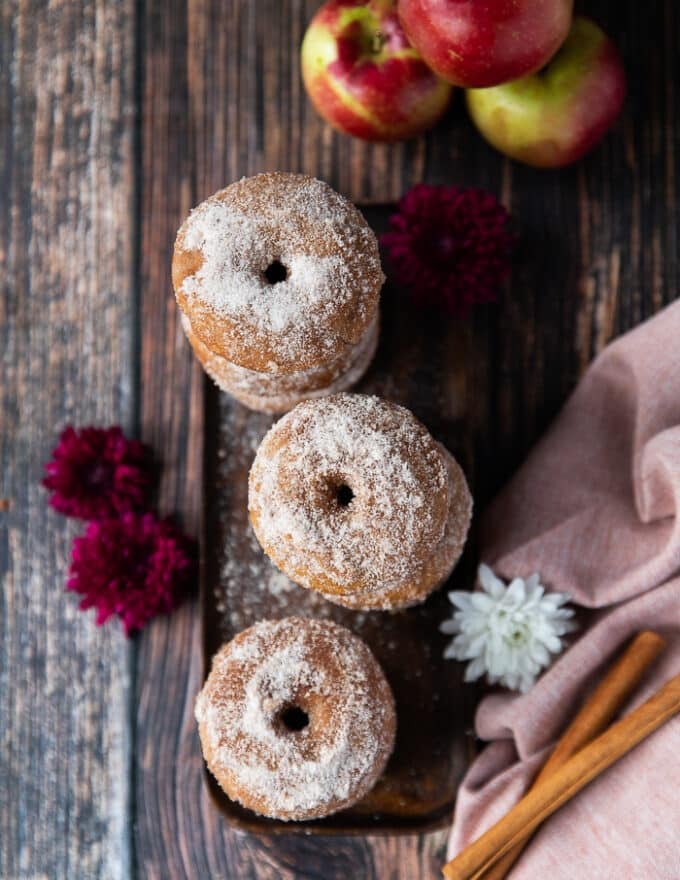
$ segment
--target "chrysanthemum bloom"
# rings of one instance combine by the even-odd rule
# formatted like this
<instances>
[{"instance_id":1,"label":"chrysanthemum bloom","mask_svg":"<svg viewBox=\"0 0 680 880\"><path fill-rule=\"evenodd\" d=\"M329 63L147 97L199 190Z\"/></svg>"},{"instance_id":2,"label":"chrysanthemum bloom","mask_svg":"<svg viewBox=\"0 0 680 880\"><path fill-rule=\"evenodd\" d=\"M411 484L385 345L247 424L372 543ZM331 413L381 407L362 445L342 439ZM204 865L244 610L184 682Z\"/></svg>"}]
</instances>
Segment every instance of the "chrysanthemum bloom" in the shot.
<instances>
[{"instance_id":1,"label":"chrysanthemum bloom","mask_svg":"<svg viewBox=\"0 0 680 880\"><path fill-rule=\"evenodd\" d=\"M516 239L510 228L510 216L504 207L489 193L482 190L420 184L411 189L400 199L398 212L390 217L390 231L379 237L394 275L410 290L414 300L424 305L442 305L454 316L464 318L472 304L496 301L499 290L510 271L510 257Z\"/></svg>"},{"instance_id":2,"label":"chrysanthemum bloom","mask_svg":"<svg viewBox=\"0 0 680 880\"><path fill-rule=\"evenodd\" d=\"M155 471L151 450L141 442L127 439L119 427L102 428L90 427L77 430L69 426L62 432L59 443L53 451L51 460L45 465L45 476L41 484L52 493L49 503L54 509L63 514L88 520L114 516L127 511L144 509L154 483Z\"/></svg>"},{"instance_id":3,"label":"chrysanthemum bloom","mask_svg":"<svg viewBox=\"0 0 680 880\"><path fill-rule=\"evenodd\" d=\"M178 605L196 577L196 557L194 543L186 537L168 520L159 520L151 513L141 515L129 512L116 519L90 521L84 535L75 539L67 588L84 596L80 604L81 609L96 608L96 625L101 625L112 615L119 615L127 635L142 628L156 615L170 612Z\"/></svg>"},{"instance_id":4,"label":"chrysanthemum bloom","mask_svg":"<svg viewBox=\"0 0 680 880\"><path fill-rule=\"evenodd\" d=\"M457 609L452 618L443 622L440 627L441 632L454 635L443 656L468 662L465 673L465 681L473 681L485 675L490 684L498 683L512 690L528 691L539 673L552 662L551 654L558 655L564 647L563 636L574 629L573 610L563 607L570 598L564 593L546 593L537 573L526 579L516 578L507 586L485 565L480 565L479 575L482 591L449 593L449 599Z\"/></svg>"}]
</instances>

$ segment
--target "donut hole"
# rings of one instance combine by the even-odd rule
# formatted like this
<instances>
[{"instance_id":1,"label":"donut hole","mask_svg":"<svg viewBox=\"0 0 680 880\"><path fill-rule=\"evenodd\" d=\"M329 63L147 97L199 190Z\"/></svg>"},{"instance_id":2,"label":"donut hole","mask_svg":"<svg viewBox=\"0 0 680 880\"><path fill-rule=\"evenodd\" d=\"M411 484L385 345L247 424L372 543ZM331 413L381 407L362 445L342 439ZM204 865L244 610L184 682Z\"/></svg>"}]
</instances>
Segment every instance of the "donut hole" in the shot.
<instances>
[{"instance_id":1,"label":"donut hole","mask_svg":"<svg viewBox=\"0 0 680 880\"><path fill-rule=\"evenodd\" d=\"M350 486L348 486L345 482L336 487L335 493L336 495L336 500L339 506L344 508L349 506L354 498L354 493Z\"/></svg>"},{"instance_id":2,"label":"donut hole","mask_svg":"<svg viewBox=\"0 0 680 880\"><path fill-rule=\"evenodd\" d=\"M293 704L285 706L278 714L277 719L279 723L285 731L292 733L296 733L301 731L309 725L309 716L301 707Z\"/></svg>"},{"instance_id":3,"label":"donut hole","mask_svg":"<svg viewBox=\"0 0 680 880\"><path fill-rule=\"evenodd\" d=\"M266 280L271 286L286 281L289 273L287 267L277 259L272 261L264 271L264 276Z\"/></svg>"}]
</instances>

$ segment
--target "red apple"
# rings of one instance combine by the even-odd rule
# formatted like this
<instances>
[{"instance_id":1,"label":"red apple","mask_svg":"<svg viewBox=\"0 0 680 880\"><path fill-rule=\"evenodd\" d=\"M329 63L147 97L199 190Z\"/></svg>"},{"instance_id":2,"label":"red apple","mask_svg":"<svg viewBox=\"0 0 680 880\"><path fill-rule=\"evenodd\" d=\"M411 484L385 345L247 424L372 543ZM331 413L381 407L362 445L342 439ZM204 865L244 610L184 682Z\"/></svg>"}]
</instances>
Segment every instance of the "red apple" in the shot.
<instances>
[{"instance_id":1,"label":"red apple","mask_svg":"<svg viewBox=\"0 0 680 880\"><path fill-rule=\"evenodd\" d=\"M488 87L522 77L541 68L558 49L568 34L572 16L573 0L398 0L399 18L409 39L432 69L449 82L465 87Z\"/></svg>"},{"instance_id":2,"label":"red apple","mask_svg":"<svg viewBox=\"0 0 680 880\"><path fill-rule=\"evenodd\" d=\"M303 80L310 97L319 114L340 131L371 141L395 141L416 136L434 125L446 110L452 89L432 72L408 42L400 25L393 0L328 0L315 15L306 31L301 50Z\"/></svg>"},{"instance_id":3,"label":"red apple","mask_svg":"<svg viewBox=\"0 0 680 880\"><path fill-rule=\"evenodd\" d=\"M566 42L545 68L539 73L494 88L467 90L466 97L469 112L478 129L489 142L506 155L533 166L551 168L564 166L578 160L602 138L620 112L626 94L626 78L620 55L611 40L589 19L576 17Z\"/></svg>"}]
</instances>

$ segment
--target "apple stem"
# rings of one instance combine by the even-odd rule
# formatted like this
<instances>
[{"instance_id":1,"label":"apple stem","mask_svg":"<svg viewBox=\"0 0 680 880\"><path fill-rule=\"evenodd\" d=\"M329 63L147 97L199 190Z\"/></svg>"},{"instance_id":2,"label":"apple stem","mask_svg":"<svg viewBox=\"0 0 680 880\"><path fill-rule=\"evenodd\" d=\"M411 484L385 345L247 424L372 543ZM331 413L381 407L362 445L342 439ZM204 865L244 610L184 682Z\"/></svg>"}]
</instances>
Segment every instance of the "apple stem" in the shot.
<instances>
[{"instance_id":1,"label":"apple stem","mask_svg":"<svg viewBox=\"0 0 680 880\"><path fill-rule=\"evenodd\" d=\"M371 50L373 54L378 54L382 51L385 41L385 37L380 31L376 31L373 36L371 46Z\"/></svg>"}]
</instances>

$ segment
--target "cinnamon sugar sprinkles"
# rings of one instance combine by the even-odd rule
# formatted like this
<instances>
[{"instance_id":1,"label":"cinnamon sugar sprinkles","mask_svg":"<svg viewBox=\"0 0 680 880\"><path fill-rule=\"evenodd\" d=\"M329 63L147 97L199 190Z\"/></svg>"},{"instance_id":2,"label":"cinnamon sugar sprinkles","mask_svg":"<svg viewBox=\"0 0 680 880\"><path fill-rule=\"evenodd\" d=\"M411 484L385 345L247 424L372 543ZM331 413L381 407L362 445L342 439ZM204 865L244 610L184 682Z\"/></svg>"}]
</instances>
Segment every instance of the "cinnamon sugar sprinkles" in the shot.
<instances>
[{"instance_id":1,"label":"cinnamon sugar sprinkles","mask_svg":"<svg viewBox=\"0 0 680 880\"><path fill-rule=\"evenodd\" d=\"M249 511L253 528L265 552L294 582L317 591L336 603L362 609L392 609L420 602L447 577L461 553L470 523L472 502L464 476L456 463L408 410L372 396L341 394L301 404L275 424L261 443L252 466L249 487Z\"/></svg>"},{"instance_id":2,"label":"cinnamon sugar sprinkles","mask_svg":"<svg viewBox=\"0 0 680 880\"><path fill-rule=\"evenodd\" d=\"M358 378L356 364L369 365L365 356L375 335L379 293L384 281L376 238L358 210L325 183L305 175L271 173L245 178L214 194L192 211L178 233L173 260L173 283L187 334L202 363L220 386L254 409L282 411L324 387L345 388Z\"/></svg>"},{"instance_id":3,"label":"cinnamon sugar sprinkles","mask_svg":"<svg viewBox=\"0 0 680 880\"><path fill-rule=\"evenodd\" d=\"M197 699L195 710L204 755L209 768L228 795L259 814L288 821L319 818L355 803L375 785L393 748L396 726L393 696L380 667L367 646L348 630L330 621L288 618L278 621L262 621L237 636L216 654L209 677Z\"/></svg>"}]
</instances>

